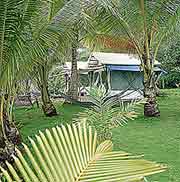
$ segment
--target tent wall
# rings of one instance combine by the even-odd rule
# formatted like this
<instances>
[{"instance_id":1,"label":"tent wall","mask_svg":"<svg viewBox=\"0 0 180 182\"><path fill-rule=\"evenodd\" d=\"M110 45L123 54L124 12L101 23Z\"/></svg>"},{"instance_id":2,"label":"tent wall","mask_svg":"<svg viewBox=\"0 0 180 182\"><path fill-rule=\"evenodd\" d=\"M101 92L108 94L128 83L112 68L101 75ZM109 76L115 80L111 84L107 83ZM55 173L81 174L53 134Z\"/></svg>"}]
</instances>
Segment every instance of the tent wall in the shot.
<instances>
[{"instance_id":1,"label":"tent wall","mask_svg":"<svg viewBox=\"0 0 180 182\"><path fill-rule=\"evenodd\" d=\"M143 89L143 73L141 72L125 71L113 71L115 70L111 71L111 89L114 90L127 90L125 89L134 90Z\"/></svg>"}]
</instances>

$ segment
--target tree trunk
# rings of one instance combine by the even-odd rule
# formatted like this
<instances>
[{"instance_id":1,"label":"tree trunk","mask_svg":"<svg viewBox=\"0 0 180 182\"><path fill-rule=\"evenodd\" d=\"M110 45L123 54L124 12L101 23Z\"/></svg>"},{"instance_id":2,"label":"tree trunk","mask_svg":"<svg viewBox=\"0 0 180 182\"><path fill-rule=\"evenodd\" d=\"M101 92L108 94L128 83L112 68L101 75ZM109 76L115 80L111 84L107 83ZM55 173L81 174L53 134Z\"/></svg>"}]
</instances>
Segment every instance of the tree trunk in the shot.
<instances>
[{"instance_id":1,"label":"tree trunk","mask_svg":"<svg viewBox=\"0 0 180 182\"><path fill-rule=\"evenodd\" d=\"M78 70L77 66L78 58L78 33L79 32L75 33L75 39L72 44L72 59L71 74L70 82L69 95L72 99L77 100L78 98L78 83L79 85L78 78Z\"/></svg>"},{"instance_id":2,"label":"tree trunk","mask_svg":"<svg viewBox=\"0 0 180 182\"><path fill-rule=\"evenodd\" d=\"M48 79L45 67L41 65L40 65L38 69L39 74L40 78L39 81L41 94L42 104L42 109L45 115L49 117L54 116L58 115L57 114L57 113L56 109L51 100L50 97L48 89L48 83L47 79Z\"/></svg>"},{"instance_id":3,"label":"tree trunk","mask_svg":"<svg viewBox=\"0 0 180 182\"><path fill-rule=\"evenodd\" d=\"M153 78L153 75L149 80L145 80L144 83L144 97L147 99L145 104L144 107L144 115L150 117L155 117L160 116L160 112L158 106L156 98L156 89L154 83L155 83Z\"/></svg>"},{"instance_id":4,"label":"tree trunk","mask_svg":"<svg viewBox=\"0 0 180 182\"><path fill-rule=\"evenodd\" d=\"M13 162L12 154L13 155L17 154L16 153L15 150L15 145L17 145L21 143L21 137L19 132L16 126L15 125L13 118L9 117L13 114L11 114L7 112L12 112L7 108L11 108L10 107L11 102L8 102L7 98L11 98L6 95L5 97L4 97L5 96L1 96L0 101L1 108L0 109L0 166L5 167L6 167L5 162L6 160L11 163Z\"/></svg>"},{"instance_id":5,"label":"tree trunk","mask_svg":"<svg viewBox=\"0 0 180 182\"><path fill-rule=\"evenodd\" d=\"M144 105L144 116L151 117L156 117L160 116L160 112L158 106L156 98L156 83L155 79L154 66L155 58L153 53L151 50L151 43L152 37L151 39L151 34L149 33L146 40L145 39L144 47L144 51L142 57L143 61L142 63L143 67L144 79L144 97L146 98L146 102Z\"/></svg>"},{"instance_id":6,"label":"tree trunk","mask_svg":"<svg viewBox=\"0 0 180 182\"><path fill-rule=\"evenodd\" d=\"M47 88L46 87L42 85L41 95L42 99L42 108L45 115L49 117L56 116L57 114L57 113L56 109L51 100L48 94Z\"/></svg>"},{"instance_id":7,"label":"tree trunk","mask_svg":"<svg viewBox=\"0 0 180 182\"><path fill-rule=\"evenodd\" d=\"M159 95L160 97L160 90L156 82L155 86L155 90L157 98Z\"/></svg>"}]
</instances>

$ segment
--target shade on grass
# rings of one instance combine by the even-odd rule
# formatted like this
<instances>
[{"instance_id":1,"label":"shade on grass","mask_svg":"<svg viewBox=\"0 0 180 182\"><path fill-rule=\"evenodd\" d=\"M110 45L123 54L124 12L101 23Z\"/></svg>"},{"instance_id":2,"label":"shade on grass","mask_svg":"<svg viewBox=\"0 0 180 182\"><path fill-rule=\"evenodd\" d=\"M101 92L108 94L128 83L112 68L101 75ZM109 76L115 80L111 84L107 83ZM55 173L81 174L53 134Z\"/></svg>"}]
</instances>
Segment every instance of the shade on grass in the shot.
<instances>
[{"instance_id":1,"label":"shade on grass","mask_svg":"<svg viewBox=\"0 0 180 182\"><path fill-rule=\"evenodd\" d=\"M15 115L16 113L16 121L22 126L21 131L23 142L26 142L28 136L33 136L38 133L39 130L43 131L44 130L47 128L51 128L54 126L61 124L70 123L72 122L72 118L76 116L74 115L83 110L83 108L79 106L68 104L64 104L62 107L62 104L56 104L57 112L58 110L58 115L53 117L46 117L41 110L42 109L37 109L36 107L31 109L29 108L16 108Z\"/></svg>"},{"instance_id":2,"label":"shade on grass","mask_svg":"<svg viewBox=\"0 0 180 182\"><path fill-rule=\"evenodd\" d=\"M162 91L165 95L159 99L161 114L160 118L144 118L142 113L135 121L129 121L127 125L113 130L113 142L115 145L115 149L120 150L131 152L134 154L144 154L146 159L147 159L161 163L165 163L169 166L169 170L167 172L157 175L153 176L150 180L152 182L180 182L180 89L178 90L168 90ZM60 113L60 115L50 118L44 116L40 109L35 108L30 110L24 108L20 108L16 109L16 120L24 125L21 130L24 142L28 142L26 140L27 136L32 136L38 133L38 130L43 130L46 128L50 128L58 124L67 122L70 123L74 115L83 110L83 108L79 106L72 105L66 104L62 106L57 106L58 110Z\"/></svg>"}]
</instances>

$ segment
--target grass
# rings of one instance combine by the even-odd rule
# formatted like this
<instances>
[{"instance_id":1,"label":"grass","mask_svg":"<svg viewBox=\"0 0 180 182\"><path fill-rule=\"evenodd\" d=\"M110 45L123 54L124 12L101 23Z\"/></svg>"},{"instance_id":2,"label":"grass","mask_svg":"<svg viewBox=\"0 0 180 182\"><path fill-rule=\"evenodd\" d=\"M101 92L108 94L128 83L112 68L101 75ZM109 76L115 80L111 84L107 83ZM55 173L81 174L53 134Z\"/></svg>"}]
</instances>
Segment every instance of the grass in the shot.
<instances>
[{"instance_id":1,"label":"grass","mask_svg":"<svg viewBox=\"0 0 180 182\"><path fill-rule=\"evenodd\" d=\"M159 162L160 163L164 163L168 165L169 169L167 172L156 175L152 177L150 181L157 182L180 182L180 90L167 90L164 93L167 95L159 98L160 109L161 111L161 116L158 118L146 118L141 114L137 119L133 121L129 121L128 125L121 128L115 129L113 133L115 146L116 149L120 149L138 154L144 153L146 159Z\"/></svg>"},{"instance_id":2,"label":"grass","mask_svg":"<svg viewBox=\"0 0 180 182\"><path fill-rule=\"evenodd\" d=\"M33 137L36 133L37 135L39 130L43 131L47 128L51 128L59 124L71 123L72 122L72 118L79 112L83 110L83 108L79 106L68 104L64 104L63 106L60 102L60 104L57 103L56 106L58 113L58 115L53 117L47 117L42 113L41 109L35 108L16 108L15 114L16 116L16 120L21 126L21 133L23 141L23 142L27 142L28 140L27 136L28 137L29 136Z\"/></svg>"},{"instance_id":3,"label":"grass","mask_svg":"<svg viewBox=\"0 0 180 182\"><path fill-rule=\"evenodd\" d=\"M121 128L117 128L113 130L113 141L115 150L122 150L130 152L134 154L144 154L146 159L159 162L160 163L164 163L168 165L169 169L167 172L155 175L147 180L154 182L180 182L180 90L176 89L174 90L164 90L163 92L165 95L159 98L159 103L161 112L161 116L158 118L145 118L140 110L140 116L136 120L127 122L129 123ZM74 115L83 110L83 108L79 106L71 105L67 104L63 105L57 104L57 108L60 114L56 117L48 118L43 115L40 109L35 108L28 110L25 108L16 108L16 120L22 123L23 127L21 129L22 136L25 143L27 143L27 136L33 136L38 133L39 130L43 130L46 128L50 128L58 124L62 123L71 122Z\"/></svg>"}]
</instances>

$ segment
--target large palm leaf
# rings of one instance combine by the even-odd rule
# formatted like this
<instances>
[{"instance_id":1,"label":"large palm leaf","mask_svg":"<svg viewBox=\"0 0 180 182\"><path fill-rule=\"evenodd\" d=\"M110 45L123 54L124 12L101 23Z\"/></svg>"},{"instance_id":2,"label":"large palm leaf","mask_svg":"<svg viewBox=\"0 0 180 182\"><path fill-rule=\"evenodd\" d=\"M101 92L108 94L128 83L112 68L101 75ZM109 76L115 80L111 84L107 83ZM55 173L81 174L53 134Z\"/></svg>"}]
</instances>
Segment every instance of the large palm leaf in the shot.
<instances>
[{"instance_id":1,"label":"large palm leaf","mask_svg":"<svg viewBox=\"0 0 180 182\"><path fill-rule=\"evenodd\" d=\"M118 181L128 182L133 181L141 181L144 176L162 172L166 169L166 167L140 158L143 156L133 156L128 153L120 151L112 151L112 141L105 141L98 146L97 145L97 133L93 131L91 127L87 127L85 123L81 124L79 123L75 125L58 126L46 131L45 133L40 132L39 136L36 136L36 143L34 140L30 139L32 151L24 144L24 149L27 156L24 157L21 152L17 149L17 157L14 156L15 166L13 166L7 162L8 170L1 169L8 182L12 182L14 180L19 182L23 179L27 182L34 181L38 182L57 181L71 182L76 181L88 182L97 181L109 182Z\"/></svg>"},{"instance_id":2,"label":"large palm leaf","mask_svg":"<svg viewBox=\"0 0 180 182\"><path fill-rule=\"evenodd\" d=\"M179 18L180 1L178 0L170 1L172 0L148 1L143 0L133 1L126 0L118 1L101 0L97 1L98 9L96 13L98 16L97 22L99 22L97 27L99 27L98 34L101 33L100 36L104 33L105 35L109 34L113 36L121 38L125 38L133 44L136 49L136 51L139 55L141 60L142 55L141 55L144 50L144 46L147 36L151 36L151 47L152 51L156 52L159 47L159 45L166 36L167 38L168 33L172 32L173 28L176 27L176 24ZM121 42L123 43L119 42L120 44L124 44L124 41Z\"/></svg>"}]
</instances>

